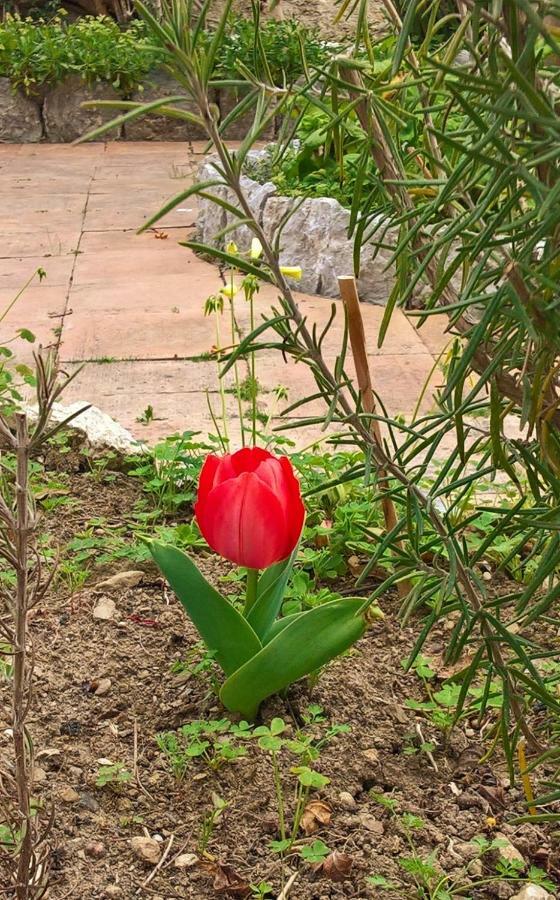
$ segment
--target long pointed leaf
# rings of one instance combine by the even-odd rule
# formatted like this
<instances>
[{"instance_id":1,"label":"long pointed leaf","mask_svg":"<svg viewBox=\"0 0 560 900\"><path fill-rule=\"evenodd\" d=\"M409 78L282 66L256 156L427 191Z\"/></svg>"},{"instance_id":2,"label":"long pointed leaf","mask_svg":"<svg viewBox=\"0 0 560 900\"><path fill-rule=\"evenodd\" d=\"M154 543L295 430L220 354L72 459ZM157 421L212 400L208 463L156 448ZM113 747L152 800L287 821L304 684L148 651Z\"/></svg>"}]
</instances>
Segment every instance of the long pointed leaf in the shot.
<instances>
[{"instance_id":1,"label":"long pointed leaf","mask_svg":"<svg viewBox=\"0 0 560 900\"><path fill-rule=\"evenodd\" d=\"M363 601L361 597L333 601L313 609L297 618L283 630L255 656L228 678L220 691L220 698L226 707L232 711L240 712L247 720L254 718L262 701L324 665L352 645L364 633L365 621L358 613Z\"/></svg>"},{"instance_id":2,"label":"long pointed leaf","mask_svg":"<svg viewBox=\"0 0 560 900\"><path fill-rule=\"evenodd\" d=\"M188 614L208 648L214 653L218 662L228 677L261 650L261 643L254 631L241 614L217 591L207 582L194 563L184 552L173 546L151 541L149 546L154 559Z\"/></svg>"}]
</instances>

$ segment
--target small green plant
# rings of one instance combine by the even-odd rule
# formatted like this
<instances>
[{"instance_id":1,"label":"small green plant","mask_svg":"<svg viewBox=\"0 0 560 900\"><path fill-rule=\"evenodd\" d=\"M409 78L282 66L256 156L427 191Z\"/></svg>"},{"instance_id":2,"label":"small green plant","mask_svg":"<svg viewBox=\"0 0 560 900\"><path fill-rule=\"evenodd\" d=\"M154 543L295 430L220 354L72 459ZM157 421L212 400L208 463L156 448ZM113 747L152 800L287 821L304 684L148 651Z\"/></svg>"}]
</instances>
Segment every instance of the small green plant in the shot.
<instances>
[{"instance_id":1,"label":"small green plant","mask_svg":"<svg viewBox=\"0 0 560 900\"><path fill-rule=\"evenodd\" d=\"M227 719L219 720L198 720L185 725L173 732L165 732L157 735L157 744L164 753L175 776L180 779L184 777L190 764L195 759L200 758L212 769L217 769L246 755L247 751L245 746L239 745L236 739L241 734L239 726L235 726Z\"/></svg>"},{"instance_id":2,"label":"small green plant","mask_svg":"<svg viewBox=\"0 0 560 900\"><path fill-rule=\"evenodd\" d=\"M165 57L148 39L146 27L139 21L132 21L125 31L115 22L107 17L86 16L70 23L59 15L47 21L41 19L36 21L8 15L0 25L0 74L9 77L13 85L30 93L43 83L56 84L71 75L78 75L90 83L105 81L124 91L134 90Z\"/></svg>"},{"instance_id":3,"label":"small green plant","mask_svg":"<svg viewBox=\"0 0 560 900\"><path fill-rule=\"evenodd\" d=\"M153 407L150 403L141 414L137 417L136 421L141 424L147 425L154 421L156 417Z\"/></svg>"},{"instance_id":4,"label":"small green plant","mask_svg":"<svg viewBox=\"0 0 560 900\"><path fill-rule=\"evenodd\" d=\"M212 802L212 809L205 815L200 829L197 846L197 854L202 857L206 852L209 843L212 838L213 833L216 826L220 821L224 812L228 805L226 801L217 794L213 792L211 796Z\"/></svg>"},{"instance_id":5,"label":"small green plant","mask_svg":"<svg viewBox=\"0 0 560 900\"><path fill-rule=\"evenodd\" d=\"M211 450L211 446L208 442L198 439L198 433L186 431L181 434L171 435L139 459L134 458L134 465L129 474L141 480L143 489L154 503L154 514L174 513L180 508L193 503L196 496L196 485L205 454Z\"/></svg>"},{"instance_id":6,"label":"small green plant","mask_svg":"<svg viewBox=\"0 0 560 900\"><path fill-rule=\"evenodd\" d=\"M399 867L414 881L415 895L420 900L451 900L455 897L464 897L491 884L514 883L526 883L540 885L547 890L556 890L544 871L532 866L526 871L522 860L513 860L500 855L500 850L507 846L507 842L499 838L490 840L483 835L471 839L472 853L469 861L458 875L449 876L444 873L438 862L438 851L423 856L417 850L415 834L423 829L425 824L421 818L408 812L399 812L397 800L387 795L369 792L373 799L385 808L405 837L410 849L409 854L398 857ZM405 883L390 881L383 876L375 874L365 878L369 886L390 891L407 889ZM481 862L485 873L479 874Z\"/></svg>"},{"instance_id":7,"label":"small green plant","mask_svg":"<svg viewBox=\"0 0 560 900\"><path fill-rule=\"evenodd\" d=\"M274 893L274 889L272 885L265 881L262 881L257 884L250 884L251 895L256 898L260 900Z\"/></svg>"},{"instance_id":8,"label":"small green plant","mask_svg":"<svg viewBox=\"0 0 560 900\"><path fill-rule=\"evenodd\" d=\"M321 840L315 840L309 845L302 847L300 851L300 855L301 859L310 864L317 865L323 862L331 852L330 848Z\"/></svg>"},{"instance_id":9,"label":"small green plant","mask_svg":"<svg viewBox=\"0 0 560 900\"><path fill-rule=\"evenodd\" d=\"M103 788L108 786L114 790L119 791L131 780L132 775L127 769L124 763L120 762L112 762L107 760L100 763L95 784L99 788Z\"/></svg>"},{"instance_id":10,"label":"small green plant","mask_svg":"<svg viewBox=\"0 0 560 900\"><path fill-rule=\"evenodd\" d=\"M286 729L286 723L280 718L274 718L268 726L259 726L254 729L251 736L257 739L259 748L270 755L278 813L280 839L271 841L270 848L281 855L290 852L296 842L307 801L311 790L318 790L329 784L329 779L307 765L301 765L290 768L290 772L297 777L296 785L294 809L291 827L288 826L285 794L281 775L280 754L285 749L299 754L301 747L306 756L312 755L315 761L318 755L310 754L310 744L306 741L293 742L282 737Z\"/></svg>"}]
</instances>

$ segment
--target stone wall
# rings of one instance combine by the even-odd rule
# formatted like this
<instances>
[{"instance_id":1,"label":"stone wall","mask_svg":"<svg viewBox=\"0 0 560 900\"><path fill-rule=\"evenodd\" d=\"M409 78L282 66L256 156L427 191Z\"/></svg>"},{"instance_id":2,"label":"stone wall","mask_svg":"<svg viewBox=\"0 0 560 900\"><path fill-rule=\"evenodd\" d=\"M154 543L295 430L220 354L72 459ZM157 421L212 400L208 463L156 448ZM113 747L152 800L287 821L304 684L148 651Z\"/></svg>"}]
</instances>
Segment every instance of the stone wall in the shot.
<instances>
[{"instance_id":1,"label":"stone wall","mask_svg":"<svg viewBox=\"0 0 560 900\"><path fill-rule=\"evenodd\" d=\"M43 141L54 143L71 142L118 116L121 112L116 109L84 109L82 103L94 100L118 100L131 99L138 102L148 102L183 93L183 89L164 71L157 71L146 79L142 89L131 96L120 95L110 84L100 83L90 86L78 76L73 76L51 87L44 87L38 95L28 96L12 87L8 78L0 77L0 143L31 143ZM132 120L103 134L100 140L163 141L190 141L206 139L206 135L202 128L191 122L155 114L149 114ZM225 132L227 137L234 140L243 139L253 122L253 115L251 111L233 122ZM214 93L211 99L219 108L223 120L238 101L229 91L222 90ZM192 103L187 98L175 107L196 113ZM273 127L262 137L266 140L274 138Z\"/></svg>"}]
</instances>

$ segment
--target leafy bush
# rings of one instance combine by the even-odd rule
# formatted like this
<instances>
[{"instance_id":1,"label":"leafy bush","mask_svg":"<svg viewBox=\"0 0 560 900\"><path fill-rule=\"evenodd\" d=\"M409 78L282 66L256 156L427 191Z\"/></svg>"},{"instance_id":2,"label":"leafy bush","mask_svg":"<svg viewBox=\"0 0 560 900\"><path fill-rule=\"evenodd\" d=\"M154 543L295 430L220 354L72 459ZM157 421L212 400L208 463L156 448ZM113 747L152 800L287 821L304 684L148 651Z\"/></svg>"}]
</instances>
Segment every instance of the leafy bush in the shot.
<instances>
[{"instance_id":1,"label":"leafy bush","mask_svg":"<svg viewBox=\"0 0 560 900\"><path fill-rule=\"evenodd\" d=\"M0 28L0 74L9 77L13 84L29 92L43 83L56 83L71 75L78 75L88 82L106 81L126 91L138 85L163 58L163 53L148 45L144 23L134 22L124 31L112 19L101 17L88 17L68 23L59 17L47 22L8 16Z\"/></svg>"},{"instance_id":2,"label":"leafy bush","mask_svg":"<svg viewBox=\"0 0 560 900\"><path fill-rule=\"evenodd\" d=\"M258 37L267 59L269 70L269 77L275 85L291 84L303 74L301 47L304 44L307 63L316 66L325 65L332 51L332 46L320 39L317 32L304 28L294 20L287 20L277 21L273 20L260 24ZM224 36L216 66L216 76L223 78L239 78L238 64L240 60L249 66L256 75L263 74L259 72L259 55L254 52L255 38L255 29L252 19L236 18Z\"/></svg>"},{"instance_id":3,"label":"leafy bush","mask_svg":"<svg viewBox=\"0 0 560 900\"><path fill-rule=\"evenodd\" d=\"M148 37L148 31L143 21L133 20L125 30L109 17L87 16L69 23L60 14L50 20L8 15L0 27L0 75L9 77L14 85L28 92L45 83L54 84L71 75L78 75L88 82L105 81L126 92L135 89L152 70L164 62L166 55L164 50L156 48ZM317 65L326 61L327 47L313 32L302 32L293 21L272 22L262 26L260 38L267 50L272 78L276 84L292 83L302 72L300 41L304 41L308 59ZM218 79L239 79L238 60L250 61L254 47L254 29L249 21L239 18L232 21L213 75ZM203 35L204 43L209 45L213 37L212 30Z\"/></svg>"}]
</instances>

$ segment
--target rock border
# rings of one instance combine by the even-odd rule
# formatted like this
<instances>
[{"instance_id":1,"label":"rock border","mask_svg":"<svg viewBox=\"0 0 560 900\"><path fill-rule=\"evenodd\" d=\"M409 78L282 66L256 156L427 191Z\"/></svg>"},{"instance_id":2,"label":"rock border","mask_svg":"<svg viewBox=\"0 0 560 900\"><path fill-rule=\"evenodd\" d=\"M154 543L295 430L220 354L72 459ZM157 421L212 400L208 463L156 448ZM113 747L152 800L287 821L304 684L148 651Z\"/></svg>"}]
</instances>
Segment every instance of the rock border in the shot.
<instances>
[{"instance_id":1,"label":"rock border","mask_svg":"<svg viewBox=\"0 0 560 900\"><path fill-rule=\"evenodd\" d=\"M262 184L244 174L242 185L249 206L268 238L273 241L281 227L280 265L302 267L302 277L294 286L303 292L333 298L339 296L338 277L353 274L353 238L349 238L350 211L333 198L296 198L279 195L274 184L269 182ZM381 217L370 225L376 231L362 246L361 265L358 281L358 290L362 300L378 305L386 305L395 281L394 269L390 262L392 253L398 238L398 230L391 226L390 219ZM207 245L222 248L227 241L234 241L242 252L250 248L253 235L246 225L227 232L227 237L216 241L216 235L235 221L235 217L213 201L203 198L198 199L197 240ZM203 162L198 171L198 180L202 182L216 177L215 167L211 158ZM226 187L214 187L212 193L232 204L235 199ZM248 159L257 160L267 151L251 151Z\"/></svg>"},{"instance_id":2,"label":"rock border","mask_svg":"<svg viewBox=\"0 0 560 900\"><path fill-rule=\"evenodd\" d=\"M141 88L129 95L115 89L110 83L100 82L91 85L78 76L71 76L56 84L39 86L34 94L29 95L12 86L8 78L0 75L0 143L66 143L71 142L118 115L118 110L83 109L81 103L93 100L130 100L148 102L184 91L166 71L157 69L147 76ZM205 132L195 124L155 114L132 120L119 128L107 132L101 139L105 141L123 140L138 141L194 141L207 139ZM243 140L253 122L253 112L243 115L228 127L224 135L231 140ZM238 102L230 90L220 89L211 98L218 107L222 121ZM262 137L266 140L273 139L277 128L273 127ZM187 98L183 106L186 110L194 111Z\"/></svg>"}]
</instances>

